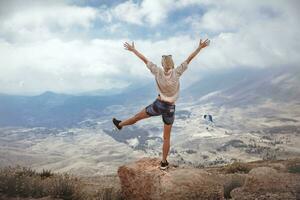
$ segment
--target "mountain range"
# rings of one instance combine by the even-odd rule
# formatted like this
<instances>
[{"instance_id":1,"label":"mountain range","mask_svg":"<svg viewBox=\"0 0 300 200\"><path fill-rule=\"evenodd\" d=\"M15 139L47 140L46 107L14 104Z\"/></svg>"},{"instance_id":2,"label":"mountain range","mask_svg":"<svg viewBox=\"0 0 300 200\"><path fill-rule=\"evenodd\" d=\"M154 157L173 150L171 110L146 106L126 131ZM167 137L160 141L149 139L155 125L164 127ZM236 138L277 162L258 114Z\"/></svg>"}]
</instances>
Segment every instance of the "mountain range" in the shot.
<instances>
[{"instance_id":1,"label":"mountain range","mask_svg":"<svg viewBox=\"0 0 300 200\"><path fill-rule=\"evenodd\" d=\"M119 105L124 106L129 105L144 106L155 98L156 94L154 82L138 86L130 87L120 92L108 92L101 90L87 92L76 95L63 94L47 91L39 95L33 96L27 96L0 94L0 127L13 126L34 127L38 126L53 127L72 127L82 121L99 117L111 116L105 110L108 106ZM204 77L187 88L182 91L178 103L195 102L199 104L212 103L219 106L223 105L233 107L237 106L240 107L259 104L267 100L298 104L300 97L300 69L294 67L284 68L261 69L244 68L242 69L231 69L207 72Z\"/></svg>"}]
</instances>

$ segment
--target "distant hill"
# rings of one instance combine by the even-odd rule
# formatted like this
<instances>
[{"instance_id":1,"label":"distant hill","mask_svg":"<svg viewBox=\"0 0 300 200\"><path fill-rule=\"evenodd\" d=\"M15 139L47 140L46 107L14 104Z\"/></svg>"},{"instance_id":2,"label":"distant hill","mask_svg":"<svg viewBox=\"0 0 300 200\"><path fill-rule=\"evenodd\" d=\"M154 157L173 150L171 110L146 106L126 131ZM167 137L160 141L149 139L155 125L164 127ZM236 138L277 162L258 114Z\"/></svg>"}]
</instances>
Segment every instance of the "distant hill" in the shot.
<instances>
[{"instance_id":1,"label":"distant hill","mask_svg":"<svg viewBox=\"0 0 300 200\"><path fill-rule=\"evenodd\" d=\"M46 92L36 96L26 96L4 95L0 96L0 103L1 105L0 110L1 114L0 123L1 126L55 126L59 127L64 126L69 126L83 119L85 115L96 116L100 114L99 110L112 103L118 103L117 98L107 97L76 96L61 94L50 92Z\"/></svg>"},{"instance_id":2,"label":"distant hill","mask_svg":"<svg viewBox=\"0 0 300 200\"><path fill-rule=\"evenodd\" d=\"M300 69L295 67L291 67L287 68L256 69L235 69L222 72L210 73L204 78L194 84L190 87L183 91L182 96L188 100L196 101L201 104L210 102L216 105L235 106L242 106L253 105L269 100L287 103L289 102L300 103Z\"/></svg>"},{"instance_id":3,"label":"distant hill","mask_svg":"<svg viewBox=\"0 0 300 200\"><path fill-rule=\"evenodd\" d=\"M103 111L106 107L114 105L122 105L126 106L130 105L143 106L157 95L155 83L154 82L139 85L122 90L121 93L114 91L108 93L102 90L88 92L84 94L72 95L64 94L60 94L48 91L36 96L24 96L0 94L0 126L25 126L33 127L37 126L56 127L67 127L75 125L79 122L89 118L96 118L109 114ZM181 92L180 98L178 102L197 102L201 104L209 102L216 105L237 106L243 106L253 104L257 104L268 99L284 102L299 102L300 96L300 92L299 88L300 82L300 70L296 68L252 69L235 69L211 72L206 74L203 78Z\"/></svg>"},{"instance_id":4,"label":"distant hill","mask_svg":"<svg viewBox=\"0 0 300 200\"><path fill-rule=\"evenodd\" d=\"M130 88L123 93L114 95L100 96L87 95L83 96L76 95L60 94L48 91L36 96L5 95L5 94L0 95L0 126L18 126L33 127L37 126L54 127L67 127L72 126L87 118L95 118L107 114L102 112L107 106L114 105L137 104L141 101L147 99L154 98L156 94L154 87L147 85L139 88Z\"/></svg>"}]
</instances>

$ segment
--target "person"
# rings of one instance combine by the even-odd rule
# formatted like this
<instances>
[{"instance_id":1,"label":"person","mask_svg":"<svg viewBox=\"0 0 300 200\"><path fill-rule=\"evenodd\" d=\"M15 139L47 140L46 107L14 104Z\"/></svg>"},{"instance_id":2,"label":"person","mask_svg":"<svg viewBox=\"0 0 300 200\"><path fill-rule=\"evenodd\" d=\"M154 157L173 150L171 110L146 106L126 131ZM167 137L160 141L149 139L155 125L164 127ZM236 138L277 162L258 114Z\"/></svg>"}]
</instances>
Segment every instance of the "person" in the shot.
<instances>
[{"instance_id":1,"label":"person","mask_svg":"<svg viewBox=\"0 0 300 200\"><path fill-rule=\"evenodd\" d=\"M143 119L148 118L152 116L162 116L162 120L164 124L163 136L162 159L160 163L160 169L164 170L168 168L169 164L167 158L169 152L170 146L170 137L172 125L174 121L175 117L175 103L179 96L180 82L180 78L183 73L187 68L192 59L204 48L208 46L210 41L207 38L204 42L200 39L199 45L195 51L191 53L185 61L180 65L174 68L174 63L171 55L163 55L161 61L162 67L163 68L159 67L149 60L135 48L134 41L131 45L125 41L124 48L129 51L134 53L138 57L146 64L146 66L155 77L157 89L159 94L153 103L144 108L139 112L133 116L127 119L122 121L115 118L112 119L114 125L120 130L125 126L131 125Z\"/></svg>"}]
</instances>

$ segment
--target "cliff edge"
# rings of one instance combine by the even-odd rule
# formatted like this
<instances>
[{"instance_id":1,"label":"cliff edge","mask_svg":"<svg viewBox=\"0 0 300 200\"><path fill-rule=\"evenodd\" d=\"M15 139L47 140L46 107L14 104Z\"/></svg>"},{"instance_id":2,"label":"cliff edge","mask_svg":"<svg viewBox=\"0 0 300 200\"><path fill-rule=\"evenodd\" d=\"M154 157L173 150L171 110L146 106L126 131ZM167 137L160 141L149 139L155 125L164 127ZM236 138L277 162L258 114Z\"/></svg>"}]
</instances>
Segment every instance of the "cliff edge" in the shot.
<instances>
[{"instance_id":1,"label":"cliff edge","mask_svg":"<svg viewBox=\"0 0 300 200\"><path fill-rule=\"evenodd\" d=\"M300 199L300 175L297 170L300 165L300 159L288 161L269 161L246 163L234 164L222 167L197 169L199 168L183 168L172 166L167 170L163 171L159 169L159 164L160 160L156 158L143 158L135 162L119 167L118 174L121 184L123 198L129 200L133 199L148 200L164 199L168 200L201 199L209 200L226 199L256 199L260 200L265 199ZM292 164L296 172L289 171Z\"/></svg>"}]
</instances>

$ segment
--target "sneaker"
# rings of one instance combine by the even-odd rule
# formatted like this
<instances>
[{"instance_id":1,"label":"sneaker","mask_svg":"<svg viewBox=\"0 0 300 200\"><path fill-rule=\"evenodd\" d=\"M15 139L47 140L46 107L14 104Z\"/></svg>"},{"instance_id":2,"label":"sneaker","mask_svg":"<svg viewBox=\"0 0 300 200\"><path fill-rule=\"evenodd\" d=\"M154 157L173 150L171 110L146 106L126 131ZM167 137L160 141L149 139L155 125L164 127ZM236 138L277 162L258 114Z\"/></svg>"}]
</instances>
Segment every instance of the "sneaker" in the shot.
<instances>
[{"instance_id":1,"label":"sneaker","mask_svg":"<svg viewBox=\"0 0 300 200\"><path fill-rule=\"evenodd\" d=\"M112 120L114 125L119 129L117 130L121 130L123 128L120 126L119 125L121 121L114 118Z\"/></svg>"},{"instance_id":2,"label":"sneaker","mask_svg":"<svg viewBox=\"0 0 300 200\"><path fill-rule=\"evenodd\" d=\"M167 160L166 161L166 162L161 161L160 164L160 169L164 170L168 168L169 166L169 164Z\"/></svg>"}]
</instances>

